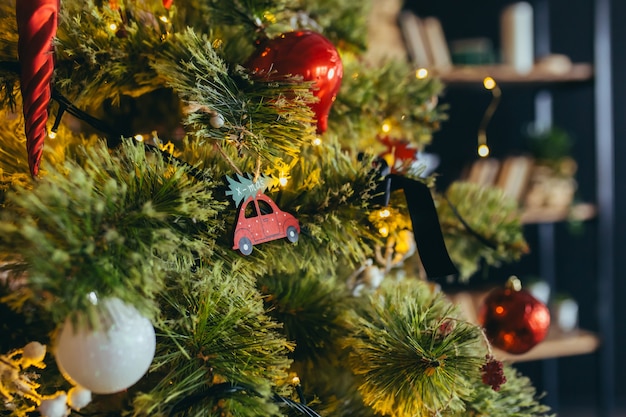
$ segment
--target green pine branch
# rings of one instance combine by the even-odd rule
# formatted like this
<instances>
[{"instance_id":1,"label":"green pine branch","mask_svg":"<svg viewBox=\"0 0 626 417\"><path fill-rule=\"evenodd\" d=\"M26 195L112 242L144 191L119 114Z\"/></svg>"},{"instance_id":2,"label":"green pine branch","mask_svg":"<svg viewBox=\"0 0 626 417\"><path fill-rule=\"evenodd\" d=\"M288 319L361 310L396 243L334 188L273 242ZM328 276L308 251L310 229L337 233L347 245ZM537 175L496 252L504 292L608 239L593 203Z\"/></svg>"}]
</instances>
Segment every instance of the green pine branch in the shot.
<instances>
[{"instance_id":1,"label":"green pine branch","mask_svg":"<svg viewBox=\"0 0 626 417\"><path fill-rule=\"evenodd\" d=\"M425 282L413 281L397 285L389 284L371 298L371 308L367 308L353 321L353 333L345 340L345 346L350 352L350 365L354 374L359 377L359 390L365 403L383 415L427 416L450 411L461 411L465 408L464 401L470 398L475 385L480 381L479 369L483 362L487 348L479 328L463 320L457 309L439 293L435 293Z\"/></svg>"},{"instance_id":2,"label":"green pine branch","mask_svg":"<svg viewBox=\"0 0 626 417\"><path fill-rule=\"evenodd\" d=\"M504 375L507 381L501 387L499 391L494 391L487 385L477 385L471 400L467 402L467 408L465 412L453 414L454 417L477 417L481 416L500 417L554 417L555 415L551 413L550 407L541 402L543 395L538 394L530 379L522 374L510 365L505 365L504 370Z\"/></svg>"},{"instance_id":3,"label":"green pine branch","mask_svg":"<svg viewBox=\"0 0 626 417\"><path fill-rule=\"evenodd\" d=\"M79 153L76 160L67 160L61 167L48 166L46 176L31 189L18 188L7 195L0 223L2 234L0 245L2 253L12 256L12 263L28 266L29 285L35 296L50 295L43 298L52 301L47 307L57 322L62 321L69 314L89 307L88 293L95 292L99 297L115 296L138 305L141 310L155 311L154 296L161 291L168 264L173 258L189 266L195 262L195 257L211 253L213 240L205 238L223 229L222 221L216 217L223 209L223 203L216 201L207 185L193 180L187 173L185 167L168 165L159 155L147 155L143 147L128 143L120 151L112 153L101 143Z\"/></svg>"},{"instance_id":4,"label":"green pine branch","mask_svg":"<svg viewBox=\"0 0 626 417\"><path fill-rule=\"evenodd\" d=\"M371 68L357 59L344 57L344 76L340 91L330 113L329 126L331 131L342 139L342 144L348 148L360 150L382 146L375 141L378 134L391 136L409 141L419 148L431 142L433 132L439 129L440 125L446 118L443 106L436 106L438 96L442 90L442 84L435 78L416 79L414 71L409 64L397 61L392 61L379 68ZM392 128L388 133L382 132L381 127L386 123Z\"/></svg>"},{"instance_id":5,"label":"green pine branch","mask_svg":"<svg viewBox=\"0 0 626 417\"><path fill-rule=\"evenodd\" d=\"M450 256L460 271L459 280L466 281L478 270L481 260L492 266L499 266L505 263L519 260L529 249L523 234L517 203L503 193L500 189L464 182L454 182L444 194L436 197L437 210L442 230Z\"/></svg>"},{"instance_id":6,"label":"green pine branch","mask_svg":"<svg viewBox=\"0 0 626 417\"><path fill-rule=\"evenodd\" d=\"M250 154L270 163L278 158L296 156L303 143L311 141L314 137L312 112L306 107L313 99L309 84L287 79L282 82L267 82L260 80L253 82L240 70L231 71L217 53L207 38L199 36L189 29L186 33L175 36L163 46L163 54L152 63L156 71L190 108L184 120L192 136L206 146L211 146L213 141L219 141L218 146L233 146L239 154ZM211 119L217 115L223 117L225 123L223 128L212 128Z\"/></svg>"},{"instance_id":7,"label":"green pine branch","mask_svg":"<svg viewBox=\"0 0 626 417\"><path fill-rule=\"evenodd\" d=\"M307 271L300 271L294 274L274 274L265 276L259 279L258 285L265 296L264 300L270 315L284 325L284 333L287 339L294 342L296 347L292 357L298 361L311 361L315 362L337 349L336 342L337 338L346 331L341 319L346 313L350 305L346 300L348 296L344 282L337 282L336 271L330 269L322 274L314 274Z\"/></svg>"},{"instance_id":8,"label":"green pine branch","mask_svg":"<svg viewBox=\"0 0 626 417\"><path fill-rule=\"evenodd\" d=\"M280 335L281 325L266 316L262 299L251 281L230 264L216 263L209 267L201 266L193 271L182 269L170 275L165 288L159 298L162 312L156 326L161 332L156 356L147 379L156 381L155 385L147 388L134 399L134 416L166 415L172 407L184 405L185 416L218 416L224 413L241 416L281 415L272 400L272 393L286 390L287 370L290 364L287 354L293 350L293 346ZM208 388L223 381L247 388L247 392L232 396L226 402L221 398L202 397L202 393ZM191 402L196 395L200 398Z\"/></svg>"}]
</instances>

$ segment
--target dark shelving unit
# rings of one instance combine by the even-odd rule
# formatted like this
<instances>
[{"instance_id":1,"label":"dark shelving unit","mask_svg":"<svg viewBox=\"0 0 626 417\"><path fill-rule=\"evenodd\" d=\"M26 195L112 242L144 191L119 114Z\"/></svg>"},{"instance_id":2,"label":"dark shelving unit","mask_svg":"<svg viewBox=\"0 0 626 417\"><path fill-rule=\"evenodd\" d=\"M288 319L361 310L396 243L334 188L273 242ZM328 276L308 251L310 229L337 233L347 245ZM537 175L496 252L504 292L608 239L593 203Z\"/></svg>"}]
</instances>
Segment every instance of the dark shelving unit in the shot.
<instances>
[{"instance_id":1,"label":"dark shelving unit","mask_svg":"<svg viewBox=\"0 0 626 417\"><path fill-rule=\"evenodd\" d=\"M587 285L597 285L588 297L596 296L593 300L584 300L595 305L595 326L592 333L583 330L578 334L561 340L554 335L524 357L512 357L502 353L503 358L514 361L541 361L541 383L548 395L545 401L559 413L559 357L593 353L597 367L591 371L596 383L587 382L587 387L595 386L596 410L599 417L614 417L616 406L616 304L616 272L621 264L617 263L619 237L617 233L615 163L617 146L615 136L614 58L617 50L612 41L619 28L613 27L614 11L618 5L612 0L581 0L594 14L583 18L593 20L589 24L593 52L589 62L576 62L570 71L559 74L549 73L537 67L527 75L519 75L505 66L489 65L456 67L436 74L454 93L455 105L463 100L458 98L460 90L474 91L469 97L476 97L486 76L494 77L503 90L503 95L530 92L535 121L544 126L552 126L554 109L553 90L591 88L593 99L593 136L586 145L593 149L594 172L592 204L585 204L581 220L593 224L594 251L585 262L594 263L595 276ZM535 223L537 243L538 273L553 289L562 283L557 280L559 242L557 226L566 217L558 213L529 213L526 223ZM466 21L482 14L485 19L493 20L497 15L493 8L500 8L513 1L493 1L472 4L477 13L455 10L456 3L406 7L419 15L434 15L440 18L446 27L445 20L458 11L462 16L452 16L454 36L459 34L459 27L469 27L469 37L477 35L477 25L460 25L459 21ZM552 52L551 24L554 13L562 13L569 4L559 0L532 0L535 22L535 56L544 56ZM497 31L492 28L484 28L484 36L497 38ZM472 299L475 305L478 296L474 295ZM523 98L520 107L529 100Z\"/></svg>"}]
</instances>

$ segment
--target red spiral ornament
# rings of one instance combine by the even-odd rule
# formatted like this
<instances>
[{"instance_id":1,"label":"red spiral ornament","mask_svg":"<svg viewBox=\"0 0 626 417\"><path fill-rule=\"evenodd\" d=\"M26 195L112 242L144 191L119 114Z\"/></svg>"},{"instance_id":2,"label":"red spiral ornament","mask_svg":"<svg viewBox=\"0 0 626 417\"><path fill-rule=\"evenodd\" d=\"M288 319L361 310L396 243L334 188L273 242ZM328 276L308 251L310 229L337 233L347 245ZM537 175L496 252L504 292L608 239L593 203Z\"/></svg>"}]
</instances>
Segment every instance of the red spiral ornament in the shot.
<instances>
[{"instance_id":1,"label":"red spiral ornament","mask_svg":"<svg viewBox=\"0 0 626 417\"><path fill-rule=\"evenodd\" d=\"M46 123L48 119L48 108L51 98L51 82L54 70L53 39L56 34L58 20L59 0L17 0L16 5L16 17L19 37L18 44L18 52L21 67L20 84L23 101L23 109L25 120L25 129L29 168L32 176L37 176L44 145L44 141L47 134Z\"/></svg>"}]
</instances>

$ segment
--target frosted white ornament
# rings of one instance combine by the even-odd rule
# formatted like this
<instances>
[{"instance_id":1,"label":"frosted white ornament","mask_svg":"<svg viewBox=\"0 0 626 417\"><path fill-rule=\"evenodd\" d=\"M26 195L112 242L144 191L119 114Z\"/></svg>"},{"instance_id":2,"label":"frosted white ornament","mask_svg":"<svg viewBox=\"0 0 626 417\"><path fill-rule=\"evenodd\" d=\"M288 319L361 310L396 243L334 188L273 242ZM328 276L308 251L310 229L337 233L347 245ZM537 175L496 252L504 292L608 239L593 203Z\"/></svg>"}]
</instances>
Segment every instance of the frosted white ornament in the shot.
<instances>
[{"instance_id":1,"label":"frosted white ornament","mask_svg":"<svg viewBox=\"0 0 626 417\"><path fill-rule=\"evenodd\" d=\"M68 397L67 402L69 406L73 409L78 411L83 408L87 406L92 400L92 396L91 391L83 387L79 386L73 386L68 392Z\"/></svg>"},{"instance_id":2,"label":"frosted white ornament","mask_svg":"<svg viewBox=\"0 0 626 417\"><path fill-rule=\"evenodd\" d=\"M30 342L24 347L22 357L22 361L21 365L24 370L32 365L39 367L44 366L43 363L46 353L46 346L38 342Z\"/></svg>"},{"instance_id":3,"label":"frosted white ornament","mask_svg":"<svg viewBox=\"0 0 626 417\"><path fill-rule=\"evenodd\" d=\"M218 113L210 117L210 123L212 127L218 129L224 126L225 120L223 116Z\"/></svg>"},{"instance_id":4,"label":"frosted white ornament","mask_svg":"<svg viewBox=\"0 0 626 417\"><path fill-rule=\"evenodd\" d=\"M49 398L42 399L41 403L38 408L38 410L42 417L65 417L69 415L70 411L66 405L67 396L64 392L60 392Z\"/></svg>"},{"instance_id":5,"label":"frosted white ornament","mask_svg":"<svg viewBox=\"0 0 626 417\"><path fill-rule=\"evenodd\" d=\"M81 328L75 329L70 318L66 319L58 338L55 353L57 364L68 380L97 394L108 394L121 391L135 384L147 371L155 355L156 339L154 329L149 320L144 317L133 307L116 298L109 298L100 303L100 327L95 329Z\"/></svg>"}]
</instances>

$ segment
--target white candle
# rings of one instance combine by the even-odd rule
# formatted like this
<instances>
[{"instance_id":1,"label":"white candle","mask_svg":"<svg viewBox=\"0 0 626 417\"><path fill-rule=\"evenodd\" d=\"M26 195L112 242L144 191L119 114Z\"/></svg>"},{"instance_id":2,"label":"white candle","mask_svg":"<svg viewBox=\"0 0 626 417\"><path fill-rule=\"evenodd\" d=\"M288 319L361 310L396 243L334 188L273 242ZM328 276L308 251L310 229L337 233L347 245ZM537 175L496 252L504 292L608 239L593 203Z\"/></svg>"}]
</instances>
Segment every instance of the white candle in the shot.
<instances>
[{"instance_id":1,"label":"white candle","mask_svg":"<svg viewBox=\"0 0 626 417\"><path fill-rule=\"evenodd\" d=\"M510 65L518 72L522 74L528 73L532 70L534 63L534 39L533 10L531 5L526 2L519 2L508 6L501 12L501 46L502 58L504 63Z\"/></svg>"}]
</instances>

